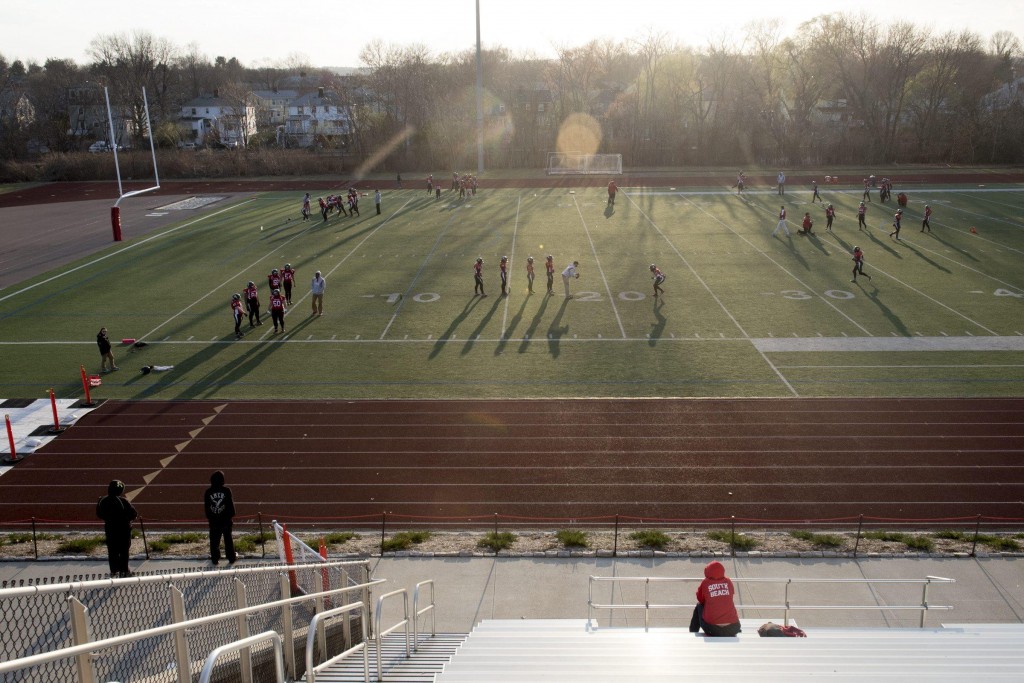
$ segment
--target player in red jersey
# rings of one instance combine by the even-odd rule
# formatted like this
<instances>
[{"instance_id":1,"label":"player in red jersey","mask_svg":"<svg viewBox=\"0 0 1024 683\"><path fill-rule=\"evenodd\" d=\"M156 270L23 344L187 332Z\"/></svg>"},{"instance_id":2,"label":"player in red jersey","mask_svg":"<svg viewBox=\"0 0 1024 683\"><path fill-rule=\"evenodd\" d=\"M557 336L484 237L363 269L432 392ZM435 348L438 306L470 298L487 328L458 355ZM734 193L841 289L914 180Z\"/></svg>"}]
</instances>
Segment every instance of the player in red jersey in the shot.
<instances>
[{"instance_id":1,"label":"player in red jersey","mask_svg":"<svg viewBox=\"0 0 1024 683\"><path fill-rule=\"evenodd\" d=\"M533 284L535 276L534 265L534 258L528 255L526 269L527 273L528 289L528 294L533 294Z\"/></svg>"},{"instance_id":2,"label":"player in red jersey","mask_svg":"<svg viewBox=\"0 0 1024 683\"><path fill-rule=\"evenodd\" d=\"M282 285L282 279L279 270L275 268L271 272L267 277L269 287L272 291L276 289L280 289Z\"/></svg>"},{"instance_id":3,"label":"player in red jersey","mask_svg":"<svg viewBox=\"0 0 1024 683\"><path fill-rule=\"evenodd\" d=\"M901 227L902 209L898 209L894 215L892 226L894 230L889 234L890 238L895 236L895 239L899 241L900 239L899 235Z\"/></svg>"},{"instance_id":4,"label":"player in red jersey","mask_svg":"<svg viewBox=\"0 0 1024 683\"><path fill-rule=\"evenodd\" d=\"M553 287L554 265L552 255L547 255L545 264L547 281L547 294L550 296L554 296Z\"/></svg>"},{"instance_id":5,"label":"player in red jersey","mask_svg":"<svg viewBox=\"0 0 1024 683\"><path fill-rule=\"evenodd\" d=\"M249 281L243 293L246 307L249 317L249 323L251 328L257 325L262 325L260 318L260 306L257 287L253 281Z\"/></svg>"},{"instance_id":6,"label":"player in red jersey","mask_svg":"<svg viewBox=\"0 0 1024 683\"><path fill-rule=\"evenodd\" d=\"M243 337L240 327L244 315L243 312L243 306L240 294L236 293L232 295L231 308L234 320L234 328L236 339Z\"/></svg>"},{"instance_id":7,"label":"player in red jersey","mask_svg":"<svg viewBox=\"0 0 1024 683\"><path fill-rule=\"evenodd\" d=\"M925 232L925 228L929 233L931 232L930 225L930 218L932 211L929 205L925 205L923 218L921 232Z\"/></svg>"},{"instance_id":8,"label":"player in red jersey","mask_svg":"<svg viewBox=\"0 0 1024 683\"><path fill-rule=\"evenodd\" d=\"M812 232L813 222L809 213L810 212L806 212L802 220L801 230L799 232L804 235L812 235L815 233Z\"/></svg>"},{"instance_id":9,"label":"player in red jersey","mask_svg":"<svg viewBox=\"0 0 1024 683\"><path fill-rule=\"evenodd\" d=\"M328 222L328 206L326 202L323 197L319 197L318 201L320 208L322 217L324 222Z\"/></svg>"},{"instance_id":10,"label":"player in red jersey","mask_svg":"<svg viewBox=\"0 0 1024 683\"><path fill-rule=\"evenodd\" d=\"M832 227L833 221L835 217L835 211L833 206L830 202L826 208L825 213L827 221L826 228L827 231L832 231Z\"/></svg>"},{"instance_id":11,"label":"player in red jersey","mask_svg":"<svg viewBox=\"0 0 1024 683\"><path fill-rule=\"evenodd\" d=\"M861 201L858 208L858 225L859 229L867 230L866 220L866 207L865 202Z\"/></svg>"},{"instance_id":12,"label":"player in red jersey","mask_svg":"<svg viewBox=\"0 0 1024 683\"><path fill-rule=\"evenodd\" d=\"M271 294L269 306L276 333L278 332L278 328L280 325L280 331L285 333L285 322L284 318L287 308L285 298L281 294L279 289L274 289Z\"/></svg>"},{"instance_id":13,"label":"player in red jersey","mask_svg":"<svg viewBox=\"0 0 1024 683\"><path fill-rule=\"evenodd\" d=\"M285 298L288 305L292 305L291 295L296 273L290 263L286 263L281 273L281 276L284 287Z\"/></svg>"},{"instance_id":14,"label":"player in red jersey","mask_svg":"<svg viewBox=\"0 0 1024 683\"><path fill-rule=\"evenodd\" d=\"M614 206L615 202L616 194L618 190L617 186L614 179L609 181L607 190L608 192L608 205Z\"/></svg>"},{"instance_id":15,"label":"player in red jersey","mask_svg":"<svg viewBox=\"0 0 1024 683\"><path fill-rule=\"evenodd\" d=\"M654 297L658 298L659 292L664 295L664 291L660 285L665 281L665 275L653 262L649 267L652 276L654 289Z\"/></svg>"},{"instance_id":16,"label":"player in red jersey","mask_svg":"<svg viewBox=\"0 0 1024 683\"><path fill-rule=\"evenodd\" d=\"M854 246L853 250L852 259L854 263L853 272L853 279L850 281L856 283L856 278L858 274L862 275L871 280L871 276L863 272L864 255L859 246Z\"/></svg>"},{"instance_id":17,"label":"player in red jersey","mask_svg":"<svg viewBox=\"0 0 1024 683\"><path fill-rule=\"evenodd\" d=\"M478 257L475 262L474 267L474 278L475 280L474 295L475 297L478 293L482 298L487 296L484 290L484 285L482 273L483 263L482 257Z\"/></svg>"},{"instance_id":18,"label":"player in red jersey","mask_svg":"<svg viewBox=\"0 0 1024 683\"><path fill-rule=\"evenodd\" d=\"M502 296L507 296L508 292L507 290L508 284L508 256L502 256L500 260L500 265L499 265Z\"/></svg>"}]
</instances>

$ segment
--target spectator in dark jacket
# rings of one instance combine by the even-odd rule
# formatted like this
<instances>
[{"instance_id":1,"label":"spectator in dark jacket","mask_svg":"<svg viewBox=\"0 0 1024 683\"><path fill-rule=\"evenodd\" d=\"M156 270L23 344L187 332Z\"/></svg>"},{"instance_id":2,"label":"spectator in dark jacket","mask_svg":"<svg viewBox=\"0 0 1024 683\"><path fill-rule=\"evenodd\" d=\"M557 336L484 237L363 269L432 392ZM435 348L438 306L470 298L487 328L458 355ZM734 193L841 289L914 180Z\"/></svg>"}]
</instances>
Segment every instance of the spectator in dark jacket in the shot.
<instances>
[{"instance_id":1,"label":"spectator in dark jacket","mask_svg":"<svg viewBox=\"0 0 1024 683\"><path fill-rule=\"evenodd\" d=\"M232 533L233 517L235 513L231 489L225 486L225 477L223 472L218 470L213 473L210 478L211 486L204 492L204 503L205 513L209 523L210 554L212 565L218 565L220 558L220 541L223 536L225 555L230 564L235 564L237 557L234 549Z\"/></svg>"},{"instance_id":2,"label":"spectator in dark jacket","mask_svg":"<svg viewBox=\"0 0 1024 683\"><path fill-rule=\"evenodd\" d=\"M118 480L109 482L107 495L99 499L96 510L97 517L104 520L104 528L111 576L115 578L130 576L129 561L132 522L138 515L137 511L123 495L125 484Z\"/></svg>"}]
</instances>

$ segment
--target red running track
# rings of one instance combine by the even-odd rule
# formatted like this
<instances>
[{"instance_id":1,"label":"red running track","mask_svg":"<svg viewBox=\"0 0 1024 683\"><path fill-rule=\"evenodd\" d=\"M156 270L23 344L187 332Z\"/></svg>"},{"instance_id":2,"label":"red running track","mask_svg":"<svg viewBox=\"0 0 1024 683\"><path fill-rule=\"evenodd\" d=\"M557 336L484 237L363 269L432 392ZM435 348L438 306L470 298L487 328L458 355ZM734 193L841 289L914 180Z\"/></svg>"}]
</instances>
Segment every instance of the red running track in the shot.
<instances>
[{"instance_id":1,"label":"red running track","mask_svg":"<svg viewBox=\"0 0 1024 683\"><path fill-rule=\"evenodd\" d=\"M225 470L239 516L344 523L346 518L390 514L442 518L449 522L502 515L532 518L642 517L646 519L696 520L729 518L788 521L865 516L909 520L982 516L1024 520L1024 399L652 399L648 400L123 402L110 400L3 476L3 522L33 518L95 524L94 505L111 478L123 479L141 515L151 522L202 522L201 496L214 469Z\"/></svg>"}]
</instances>

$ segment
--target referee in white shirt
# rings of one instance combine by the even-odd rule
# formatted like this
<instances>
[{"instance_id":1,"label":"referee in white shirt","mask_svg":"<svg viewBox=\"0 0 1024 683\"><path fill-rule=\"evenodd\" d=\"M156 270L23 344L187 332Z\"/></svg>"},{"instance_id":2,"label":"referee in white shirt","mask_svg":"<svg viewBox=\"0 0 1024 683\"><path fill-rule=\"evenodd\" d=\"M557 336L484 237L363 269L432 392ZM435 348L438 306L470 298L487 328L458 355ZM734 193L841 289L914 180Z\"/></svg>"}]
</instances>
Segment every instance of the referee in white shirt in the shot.
<instances>
[{"instance_id":1,"label":"referee in white shirt","mask_svg":"<svg viewBox=\"0 0 1024 683\"><path fill-rule=\"evenodd\" d=\"M579 265L578 261L574 261L561 273L565 289L565 296L568 300L572 298L570 291L570 279L579 279L578 267Z\"/></svg>"}]
</instances>

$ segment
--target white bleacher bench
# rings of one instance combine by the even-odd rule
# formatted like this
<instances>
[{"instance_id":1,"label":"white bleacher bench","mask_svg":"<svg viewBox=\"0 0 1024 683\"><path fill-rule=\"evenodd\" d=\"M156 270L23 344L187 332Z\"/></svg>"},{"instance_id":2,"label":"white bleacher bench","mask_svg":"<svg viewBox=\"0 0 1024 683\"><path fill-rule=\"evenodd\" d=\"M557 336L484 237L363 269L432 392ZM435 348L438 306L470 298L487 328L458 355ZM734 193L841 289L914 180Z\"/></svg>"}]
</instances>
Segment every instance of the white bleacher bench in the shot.
<instances>
[{"instance_id":1,"label":"white bleacher bench","mask_svg":"<svg viewBox=\"0 0 1024 683\"><path fill-rule=\"evenodd\" d=\"M501 683L542 683L546 681L593 683L637 681L652 683L713 679L719 681L788 681L799 678L887 681L893 682L950 680L1021 681L1024 670L1024 625L960 625L925 629L823 628L808 630L808 638L761 638L756 631L765 619L743 619L741 635L733 638L711 638L678 628L602 628L583 620L495 620L481 622L436 678L436 683L476 682Z\"/></svg>"}]
</instances>

